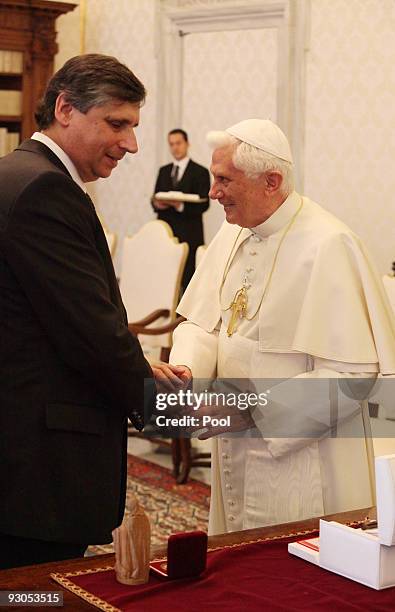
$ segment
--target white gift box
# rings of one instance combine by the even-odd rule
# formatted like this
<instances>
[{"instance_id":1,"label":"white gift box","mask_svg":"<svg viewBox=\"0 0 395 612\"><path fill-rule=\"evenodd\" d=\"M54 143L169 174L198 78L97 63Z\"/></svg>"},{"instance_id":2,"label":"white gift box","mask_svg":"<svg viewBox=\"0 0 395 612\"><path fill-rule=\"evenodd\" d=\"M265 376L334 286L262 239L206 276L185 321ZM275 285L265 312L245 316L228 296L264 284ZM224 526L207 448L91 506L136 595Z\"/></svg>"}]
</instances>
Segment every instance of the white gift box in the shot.
<instances>
[{"instance_id":1,"label":"white gift box","mask_svg":"<svg viewBox=\"0 0 395 612\"><path fill-rule=\"evenodd\" d=\"M395 544L395 455L384 455L375 459L376 489L378 532L380 543L390 546Z\"/></svg>"},{"instance_id":2,"label":"white gift box","mask_svg":"<svg viewBox=\"0 0 395 612\"><path fill-rule=\"evenodd\" d=\"M320 520L319 565L321 567L376 589L381 589L395 586L395 547L381 544L376 530L369 530L355 529L339 523Z\"/></svg>"},{"instance_id":3,"label":"white gift box","mask_svg":"<svg viewBox=\"0 0 395 612\"><path fill-rule=\"evenodd\" d=\"M290 553L300 557L301 558L314 564L319 565L319 537L299 541L288 544L288 550Z\"/></svg>"},{"instance_id":4,"label":"white gift box","mask_svg":"<svg viewBox=\"0 0 395 612\"><path fill-rule=\"evenodd\" d=\"M386 455L375 459L377 503L378 528L369 530L355 529L334 521L320 520L320 537L289 544L288 548L289 552L326 569L378 590L395 586L395 455Z\"/></svg>"}]
</instances>

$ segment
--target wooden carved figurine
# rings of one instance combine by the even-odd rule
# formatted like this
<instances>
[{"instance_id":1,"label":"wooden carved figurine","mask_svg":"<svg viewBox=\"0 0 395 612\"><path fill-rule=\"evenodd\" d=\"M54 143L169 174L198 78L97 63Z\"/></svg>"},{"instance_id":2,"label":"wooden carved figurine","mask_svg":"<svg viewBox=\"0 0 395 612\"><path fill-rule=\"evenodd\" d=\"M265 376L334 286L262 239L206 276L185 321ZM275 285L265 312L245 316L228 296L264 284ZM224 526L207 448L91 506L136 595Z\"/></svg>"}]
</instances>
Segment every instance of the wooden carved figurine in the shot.
<instances>
[{"instance_id":1,"label":"wooden carved figurine","mask_svg":"<svg viewBox=\"0 0 395 612\"><path fill-rule=\"evenodd\" d=\"M120 526L112 532L114 542L116 563L114 568L118 582L129 585L133 585L142 584L148 582L149 577L150 547L150 539L151 533L149 520L143 508L139 505L138 501L134 496L129 515L125 518Z\"/></svg>"}]
</instances>

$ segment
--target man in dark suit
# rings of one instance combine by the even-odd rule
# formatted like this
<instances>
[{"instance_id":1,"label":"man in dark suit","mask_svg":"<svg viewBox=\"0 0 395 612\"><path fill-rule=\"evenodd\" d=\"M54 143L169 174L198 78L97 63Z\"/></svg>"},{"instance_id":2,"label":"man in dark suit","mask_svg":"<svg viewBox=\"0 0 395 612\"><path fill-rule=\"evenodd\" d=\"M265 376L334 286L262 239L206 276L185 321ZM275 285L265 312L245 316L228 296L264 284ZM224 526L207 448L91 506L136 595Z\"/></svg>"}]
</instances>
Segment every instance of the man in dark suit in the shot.
<instances>
[{"instance_id":1,"label":"man in dark suit","mask_svg":"<svg viewBox=\"0 0 395 612\"><path fill-rule=\"evenodd\" d=\"M202 203L195 203L175 201L159 200L152 197L152 205L159 219L167 222L171 227L175 236L182 242L187 242L189 246L189 251L182 282L183 290L187 286L195 270L195 255L198 246L204 243L202 215L209 207L208 193L210 189L210 178L208 170L195 162L188 157L189 142L187 133L181 129L173 129L168 135L169 148L175 161L160 168L155 187L155 192L178 191L196 194L207 200Z\"/></svg>"},{"instance_id":2,"label":"man in dark suit","mask_svg":"<svg viewBox=\"0 0 395 612\"><path fill-rule=\"evenodd\" d=\"M152 372L137 340L128 332L126 311L123 306L105 237L91 200L85 192L85 183L109 176L126 153L137 153L137 144L134 129L139 122L140 106L145 97L145 87L130 70L112 57L92 54L70 59L51 79L36 117L40 130L0 162L0 568L82 556L88 543L107 543L111 541L111 532L122 520L125 504L127 417L141 431L153 407L155 394Z\"/></svg>"}]
</instances>

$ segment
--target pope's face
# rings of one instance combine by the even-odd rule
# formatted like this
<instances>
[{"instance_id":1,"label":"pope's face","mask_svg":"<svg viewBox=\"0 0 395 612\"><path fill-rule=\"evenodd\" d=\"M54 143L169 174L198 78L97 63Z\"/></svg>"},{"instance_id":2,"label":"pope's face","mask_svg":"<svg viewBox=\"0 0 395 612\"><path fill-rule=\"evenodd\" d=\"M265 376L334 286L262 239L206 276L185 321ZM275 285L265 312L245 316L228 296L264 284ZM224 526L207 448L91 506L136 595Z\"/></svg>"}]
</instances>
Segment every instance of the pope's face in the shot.
<instances>
[{"instance_id":1,"label":"pope's face","mask_svg":"<svg viewBox=\"0 0 395 612\"><path fill-rule=\"evenodd\" d=\"M217 199L224 208L226 219L229 223L238 225L242 227L254 227L265 221L270 215L269 208L271 203L266 196L265 190L267 185L265 174L256 179L247 178L245 174L233 166L232 157L235 147L231 145L217 149L213 152L211 170L214 180L209 194L211 199Z\"/></svg>"},{"instance_id":2,"label":"pope's face","mask_svg":"<svg viewBox=\"0 0 395 612\"><path fill-rule=\"evenodd\" d=\"M70 112L65 144L65 150L75 165L80 176L85 183L108 177L126 153L136 153L138 149L137 141L134 130L139 121L140 109L139 104L113 100L101 106L95 106L85 113L82 113L72 106Z\"/></svg>"}]
</instances>

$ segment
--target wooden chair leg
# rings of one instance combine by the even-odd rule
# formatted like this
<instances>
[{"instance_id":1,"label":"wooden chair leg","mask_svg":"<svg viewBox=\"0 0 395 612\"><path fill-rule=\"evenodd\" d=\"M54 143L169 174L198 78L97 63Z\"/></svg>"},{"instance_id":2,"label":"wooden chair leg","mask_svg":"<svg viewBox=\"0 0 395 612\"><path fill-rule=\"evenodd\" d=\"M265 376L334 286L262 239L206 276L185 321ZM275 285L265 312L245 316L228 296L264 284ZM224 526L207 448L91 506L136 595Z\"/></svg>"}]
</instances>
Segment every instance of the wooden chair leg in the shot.
<instances>
[{"instance_id":1,"label":"wooden chair leg","mask_svg":"<svg viewBox=\"0 0 395 612\"><path fill-rule=\"evenodd\" d=\"M176 439L172 439L171 444L172 457L173 467L173 475L176 481L180 473L181 455L181 450L179 440L177 437Z\"/></svg>"},{"instance_id":2,"label":"wooden chair leg","mask_svg":"<svg viewBox=\"0 0 395 612\"><path fill-rule=\"evenodd\" d=\"M191 440L188 438L179 438L180 451L181 455L181 471L177 479L177 484L183 484L187 481L191 467L192 460L191 455Z\"/></svg>"},{"instance_id":3,"label":"wooden chair leg","mask_svg":"<svg viewBox=\"0 0 395 612\"><path fill-rule=\"evenodd\" d=\"M170 348L168 347L162 347L160 353L160 360L167 363L169 359L170 352Z\"/></svg>"},{"instance_id":4,"label":"wooden chair leg","mask_svg":"<svg viewBox=\"0 0 395 612\"><path fill-rule=\"evenodd\" d=\"M178 438L171 441L173 466L173 476L175 477L177 484L185 484L188 479L190 471L192 467L202 467L211 468L211 453L194 453L190 438Z\"/></svg>"}]
</instances>

